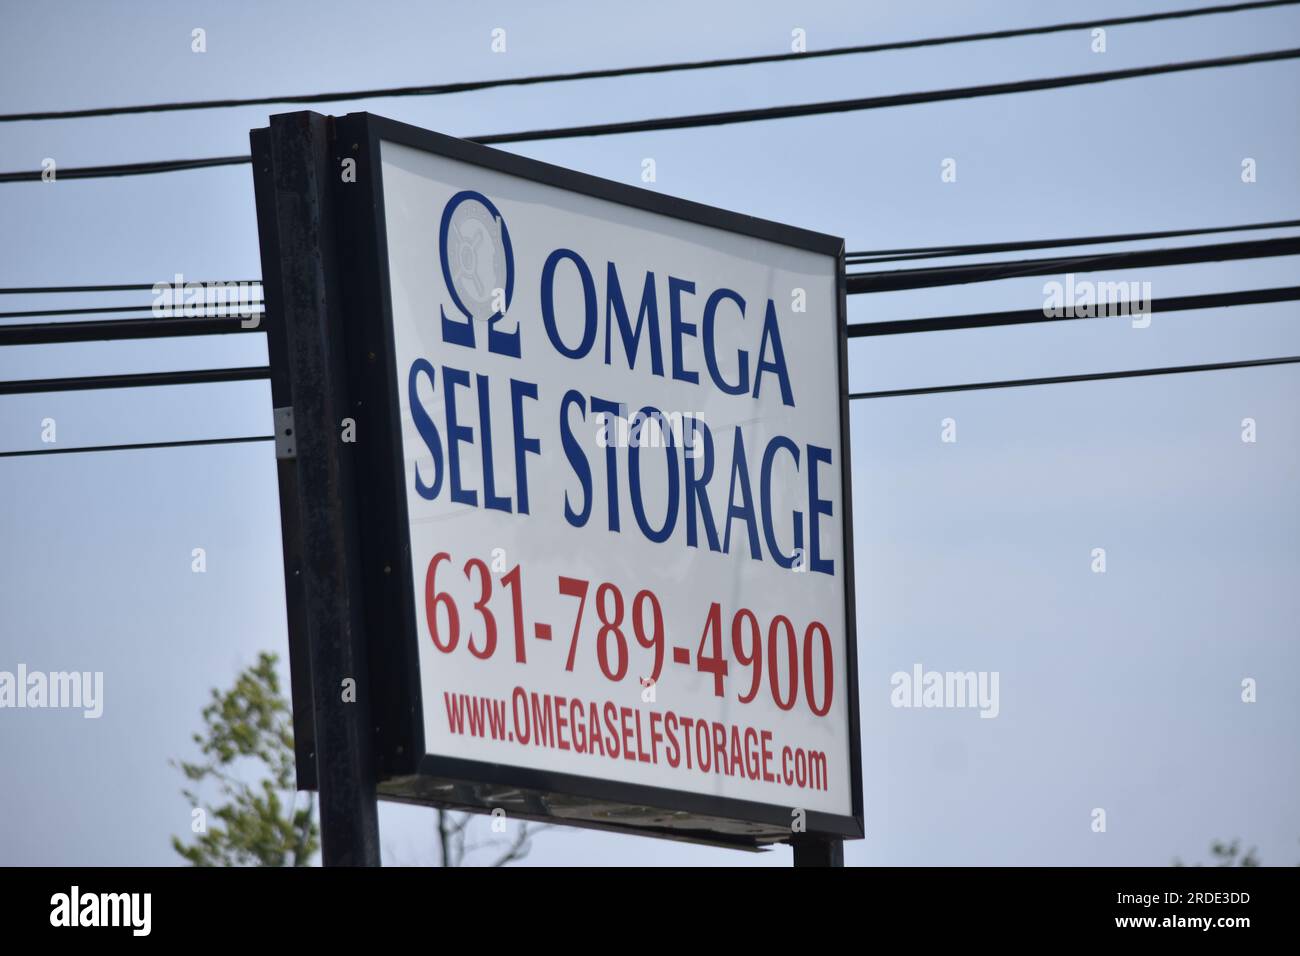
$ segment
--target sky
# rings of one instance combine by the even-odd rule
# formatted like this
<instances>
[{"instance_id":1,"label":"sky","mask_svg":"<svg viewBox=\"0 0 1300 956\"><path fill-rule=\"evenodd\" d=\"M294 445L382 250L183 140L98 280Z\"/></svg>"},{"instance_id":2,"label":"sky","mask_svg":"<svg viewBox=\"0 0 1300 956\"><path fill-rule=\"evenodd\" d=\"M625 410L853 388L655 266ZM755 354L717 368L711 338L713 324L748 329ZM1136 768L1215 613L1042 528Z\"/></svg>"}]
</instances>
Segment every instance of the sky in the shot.
<instances>
[{"instance_id":1,"label":"sky","mask_svg":"<svg viewBox=\"0 0 1300 956\"><path fill-rule=\"evenodd\" d=\"M850 412L866 839L846 845L849 865L1153 865L1206 861L1211 840L1238 838L1267 864L1300 863L1300 371L1293 366L861 401ZM263 649L287 655L275 461L270 445L259 444L0 459L0 669L104 671L104 716L91 722L76 711L0 710L0 864L178 864L168 838L189 832L190 808L171 760L190 757L210 687L224 686ZM658 191L843 237L853 250L1120 233L1300 219L1300 63L1286 61L1024 94L711 128L520 144L510 151L639 186L643 159L655 159ZM0 35L0 112L359 89L783 51L800 27L811 49L1180 8L1192 0L1149 2L664 3L83 3L14 6ZM1093 52L1091 31L789 63L318 107L338 114L365 109L455 136L933 89L1300 47L1300 7L1110 28L1104 53ZM132 178L0 185L0 287L259 278L258 241L250 169L243 166ZM852 391L1300 355L1296 302L1161 315L1143 330L1120 320L856 339L849 347ZM229 384L0 397L0 450L41 448L41 421L55 418L61 445L267 434L272 408L266 383ZM87 165L242 153L276 106L0 125L0 170ZM258 335L0 349L0 380L263 363L266 347ZM790 865L787 847L756 854L557 827L537 835L527 865ZM850 297L850 322L1040 306L1044 278ZM1293 257L1107 273L1104 279L1150 281L1154 297L1296 284ZM1000 713L892 707L890 676L914 667L1000 674ZM432 810L380 805L385 864L418 866L437 858ZM138 293L67 298L67 305L137 304ZM4 310L52 307L23 296L4 296ZM194 28L206 30L207 53L190 51ZM492 29L506 29L506 52L491 52ZM205 548L207 573L190 571L195 547ZM1107 572L1093 573L1093 549L1106 549ZM1241 162L1255 159L1257 181L1242 182ZM1256 420L1257 441L1241 441L1245 417ZM956 182L941 180L943 160L956 159ZM943 420L955 421L957 442L941 441ZM1242 701L1244 679L1256 681L1256 701Z\"/></svg>"}]
</instances>

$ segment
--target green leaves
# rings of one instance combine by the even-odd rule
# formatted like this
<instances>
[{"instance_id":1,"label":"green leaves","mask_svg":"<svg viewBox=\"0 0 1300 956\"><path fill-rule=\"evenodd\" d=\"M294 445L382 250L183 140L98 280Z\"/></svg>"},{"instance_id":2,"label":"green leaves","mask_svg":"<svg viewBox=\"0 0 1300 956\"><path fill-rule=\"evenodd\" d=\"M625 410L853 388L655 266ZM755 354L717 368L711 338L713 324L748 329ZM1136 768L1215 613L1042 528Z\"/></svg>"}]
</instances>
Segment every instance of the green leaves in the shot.
<instances>
[{"instance_id":1,"label":"green leaves","mask_svg":"<svg viewBox=\"0 0 1300 956\"><path fill-rule=\"evenodd\" d=\"M196 790L184 789L182 793L196 808L193 825L196 841L188 845L174 835L171 846L194 866L307 866L320 846L313 795L307 794L306 807L299 807L295 784L291 710L281 692L274 654L263 652L254 666L240 673L229 691L211 690L211 700L202 713L206 733L193 735L204 759L196 762L171 761L192 783L215 785L221 803L201 806ZM242 773L255 772L257 782L245 783Z\"/></svg>"}]
</instances>

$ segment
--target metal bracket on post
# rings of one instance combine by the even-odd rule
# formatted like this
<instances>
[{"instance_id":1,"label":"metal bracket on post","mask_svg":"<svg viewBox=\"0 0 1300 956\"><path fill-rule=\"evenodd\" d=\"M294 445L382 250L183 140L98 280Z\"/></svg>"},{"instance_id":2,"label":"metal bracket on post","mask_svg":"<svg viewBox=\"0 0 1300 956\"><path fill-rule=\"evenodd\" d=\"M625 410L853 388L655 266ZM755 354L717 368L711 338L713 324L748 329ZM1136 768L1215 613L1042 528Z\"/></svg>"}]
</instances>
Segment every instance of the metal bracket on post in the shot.
<instances>
[{"instance_id":1,"label":"metal bracket on post","mask_svg":"<svg viewBox=\"0 0 1300 956\"><path fill-rule=\"evenodd\" d=\"M273 408L274 420L275 450L277 460L291 460L296 458L296 439L294 435L294 415L292 406Z\"/></svg>"}]
</instances>

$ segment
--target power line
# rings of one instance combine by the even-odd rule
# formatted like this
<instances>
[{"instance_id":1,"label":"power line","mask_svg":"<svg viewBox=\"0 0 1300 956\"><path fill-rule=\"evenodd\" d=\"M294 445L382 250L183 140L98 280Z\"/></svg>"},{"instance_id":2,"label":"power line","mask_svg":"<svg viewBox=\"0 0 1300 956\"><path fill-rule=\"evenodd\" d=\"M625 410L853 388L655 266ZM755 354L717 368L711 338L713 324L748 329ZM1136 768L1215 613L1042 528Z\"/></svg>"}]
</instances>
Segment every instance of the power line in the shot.
<instances>
[{"instance_id":1,"label":"power line","mask_svg":"<svg viewBox=\"0 0 1300 956\"><path fill-rule=\"evenodd\" d=\"M1042 307L1037 309L943 316L913 319L848 324L847 337L854 338L937 331L979 329L1024 324L1072 320L1083 321L1090 317L1073 315L1049 316ZM1095 318L1186 311L1300 300L1300 286L1155 299L1145 303L1104 303L1112 315Z\"/></svg>"},{"instance_id":2,"label":"power line","mask_svg":"<svg viewBox=\"0 0 1300 956\"><path fill-rule=\"evenodd\" d=\"M718 126L780 119L860 111L989 96L1040 91L1181 72L1288 60L1300 57L1300 48L1102 72L910 93L821 102L535 130L468 137L469 141L488 145ZM250 156L228 156L87 167L69 167L58 172L58 177L69 179L101 178L141 175L250 163ZM41 170L0 173L0 183L41 181Z\"/></svg>"},{"instance_id":3,"label":"power line","mask_svg":"<svg viewBox=\"0 0 1300 956\"><path fill-rule=\"evenodd\" d=\"M1300 56L1300 48L1252 54L1074 75L1008 82L921 92L681 116L654 119L547 129L474 137L473 141L483 144L511 143L736 124L767 120L830 114L1062 88L1157 75L1292 59Z\"/></svg>"},{"instance_id":4,"label":"power line","mask_svg":"<svg viewBox=\"0 0 1300 956\"><path fill-rule=\"evenodd\" d=\"M1099 27L1110 27L1254 10L1293 5L1300 0L1262 0L1119 17L928 38L839 47L795 53L767 54L632 67L612 68L428 85L275 96L168 102L120 107L106 107L0 115L0 122L36 121L279 104L305 104L396 97L441 95L508 87L690 71L912 49L969 42L1032 36Z\"/></svg>"},{"instance_id":5,"label":"power line","mask_svg":"<svg viewBox=\"0 0 1300 956\"><path fill-rule=\"evenodd\" d=\"M57 169L56 180L123 177L246 164L252 161L248 155L162 161L149 161L136 163L86 167L68 167ZM20 172L0 173L0 183L30 181L41 181L42 171L22 171Z\"/></svg>"},{"instance_id":6,"label":"power line","mask_svg":"<svg viewBox=\"0 0 1300 956\"><path fill-rule=\"evenodd\" d=\"M153 318L0 325L0 346L60 344L81 342L192 336L264 331L259 323L249 326L243 316L207 317L177 317L162 319ZM848 338L869 337L919 332L963 330L1086 318L1072 315L1051 316L1038 309L993 312L850 324L847 328ZM1142 302L1103 303L1114 314L1124 315L1141 314L1139 310L1164 313L1300 300L1300 286L1163 298Z\"/></svg>"},{"instance_id":7,"label":"power line","mask_svg":"<svg viewBox=\"0 0 1300 956\"><path fill-rule=\"evenodd\" d=\"M252 326L246 326L243 316L217 317L191 317L106 320L0 325L0 346L59 344L74 342L109 341L253 332L265 331L260 322ZM261 318L266 313L257 313L255 317Z\"/></svg>"},{"instance_id":8,"label":"power line","mask_svg":"<svg viewBox=\"0 0 1300 956\"><path fill-rule=\"evenodd\" d=\"M1209 234L1267 230L1300 227L1300 219L1214 227L1036 240L1022 240L993 243L901 248L846 253L846 262L850 265L869 265L871 258L879 257L881 261L916 258L953 257L985 253L994 253L1184 237ZM144 291L152 291L165 283L131 283L131 284L25 287L0 288L0 295L33 295ZM197 281L199 286L262 286L262 279ZM265 304L260 299L252 304Z\"/></svg>"},{"instance_id":9,"label":"power line","mask_svg":"<svg viewBox=\"0 0 1300 956\"><path fill-rule=\"evenodd\" d=\"M168 306L165 312L153 313L153 305L100 307L49 310L0 312L0 318L41 317L71 315L106 314L116 314L132 312L146 312L157 315L161 318L180 317L185 315L183 303L177 306ZM250 300L246 303L234 302L212 305L213 309L237 309L247 305L264 305L263 300ZM247 313L254 316L263 314L261 310L254 310ZM195 307L202 305L194 302ZM209 308L205 305L201 308Z\"/></svg>"},{"instance_id":10,"label":"power line","mask_svg":"<svg viewBox=\"0 0 1300 956\"><path fill-rule=\"evenodd\" d=\"M104 285L57 286L0 288L0 295L25 295L118 292L125 291L152 291L160 286L164 288L171 287L169 282L147 283ZM255 280L223 280L195 283L204 287L224 285L262 285L261 279Z\"/></svg>"},{"instance_id":11,"label":"power line","mask_svg":"<svg viewBox=\"0 0 1300 956\"><path fill-rule=\"evenodd\" d=\"M82 342L191 336L264 331L259 324L247 327L242 316L222 317L187 317L20 324L0 326L0 346L59 344ZM1087 318L1073 315L1050 316L1039 308L1031 309L849 324L846 331L849 338L869 337L920 332L964 330ZM1106 308L1119 315L1142 314L1138 311L1164 313L1300 300L1300 286L1163 298L1146 302L1103 303Z\"/></svg>"},{"instance_id":12,"label":"power line","mask_svg":"<svg viewBox=\"0 0 1300 956\"><path fill-rule=\"evenodd\" d=\"M1273 366L1300 363L1300 355L1284 357L1242 361L1142 369L1060 376L1009 380L918 388L852 393L848 396L850 400L911 396L968 391L1083 382L1258 367Z\"/></svg>"},{"instance_id":13,"label":"power line","mask_svg":"<svg viewBox=\"0 0 1300 956\"><path fill-rule=\"evenodd\" d=\"M157 372L8 381L0 381L0 395L29 394L71 391L217 383L269 379L271 370L265 366Z\"/></svg>"},{"instance_id":14,"label":"power line","mask_svg":"<svg viewBox=\"0 0 1300 956\"><path fill-rule=\"evenodd\" d=\"M274 441L275 435L265 435L210 439L148 442L108 445L84 446L67 448L55 447L25 450L0 452L0 458L7 458L57 454L67 454L97 452L224 445Z\"/></svg>"},{"instance_id":15,"label":"power line","mask_svg":"<svg viewBox=\"0 0 1300 956\"><path fill-rule=\"evenodd\" d=\"M1087 255L1064 256L1005 262L983 263L847 274L846 289L848 294L856 294L925 288L1072 272L1092 272L1104 269L1125 269L1284 256L1300 254L1300 236L1272 239L1243 241L1149 250L1135 250Z\"/></svg>"},{"instance_id":16,"label":"power line","mask_svg":"<svg viewBox=\"0 0 1300 956\"><path fill-rule=\"evenodd\" d=\"M1106 268L1123 269L1300 254L1300 237L1102 254L857 274L847 275L847 293L854 294L932 287L1074 271L1091 272ZM0 346L153 338L261 331L260 324L246 325L247 319L265 317L265 310L216 316L187 316L173 310L167 316L81 322L32 323L0 326ZM1040 308L848 325L848 337L992 327L1057 320ZM1145 303L1105 303L1129 315L1137 304L1152 311L1182 311L1295 300L1298 287L1279 288L1167 298ZM40 316L148 310L149 306L0 313L0 317Z\"/></svg>"},{"instance_id":17,"label":"power line","mask_svg":"<svg viewBox=\"0 0 1300 956\"><path fill-rule=\"evenodd\" d=\"M846 253L846 264L851 265L863 265L878 262L933 258L945 258L972 255L1088 245L1186 237L1210 234L1290 228L1300 226L1300 219L1217 227L1208 227L1174 230L1037 240L909 248L850 252Z\"/></svg>"}]
</instances>

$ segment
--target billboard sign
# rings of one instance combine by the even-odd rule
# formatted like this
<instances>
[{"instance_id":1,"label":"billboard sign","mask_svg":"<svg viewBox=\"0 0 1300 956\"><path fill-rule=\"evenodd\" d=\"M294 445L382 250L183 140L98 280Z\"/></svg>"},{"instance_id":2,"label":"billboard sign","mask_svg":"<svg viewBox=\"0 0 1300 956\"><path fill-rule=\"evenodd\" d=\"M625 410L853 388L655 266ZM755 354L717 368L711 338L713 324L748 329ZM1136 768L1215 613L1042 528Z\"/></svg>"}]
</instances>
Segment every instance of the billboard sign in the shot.
<instances>
[{"instance_id":1,"label":"billboard sign","mask_svg":"<svg viewBox=\"0 0 1300 956\"><path fill-rule=\"evenodd\" d=\"M385 795L400 799L562 818L579 823L748 845L789 838L792 831L852 837L862 835L847 432L842 240L700 206L359 113L339 120L339 159L356 159L355 193L342 188L354 232L347 254L358 262L348 319L367 354L360 393L381 409L379 434L366 441L361 530L386 608L368 632Z\"/></svg>"}]
</instances>

